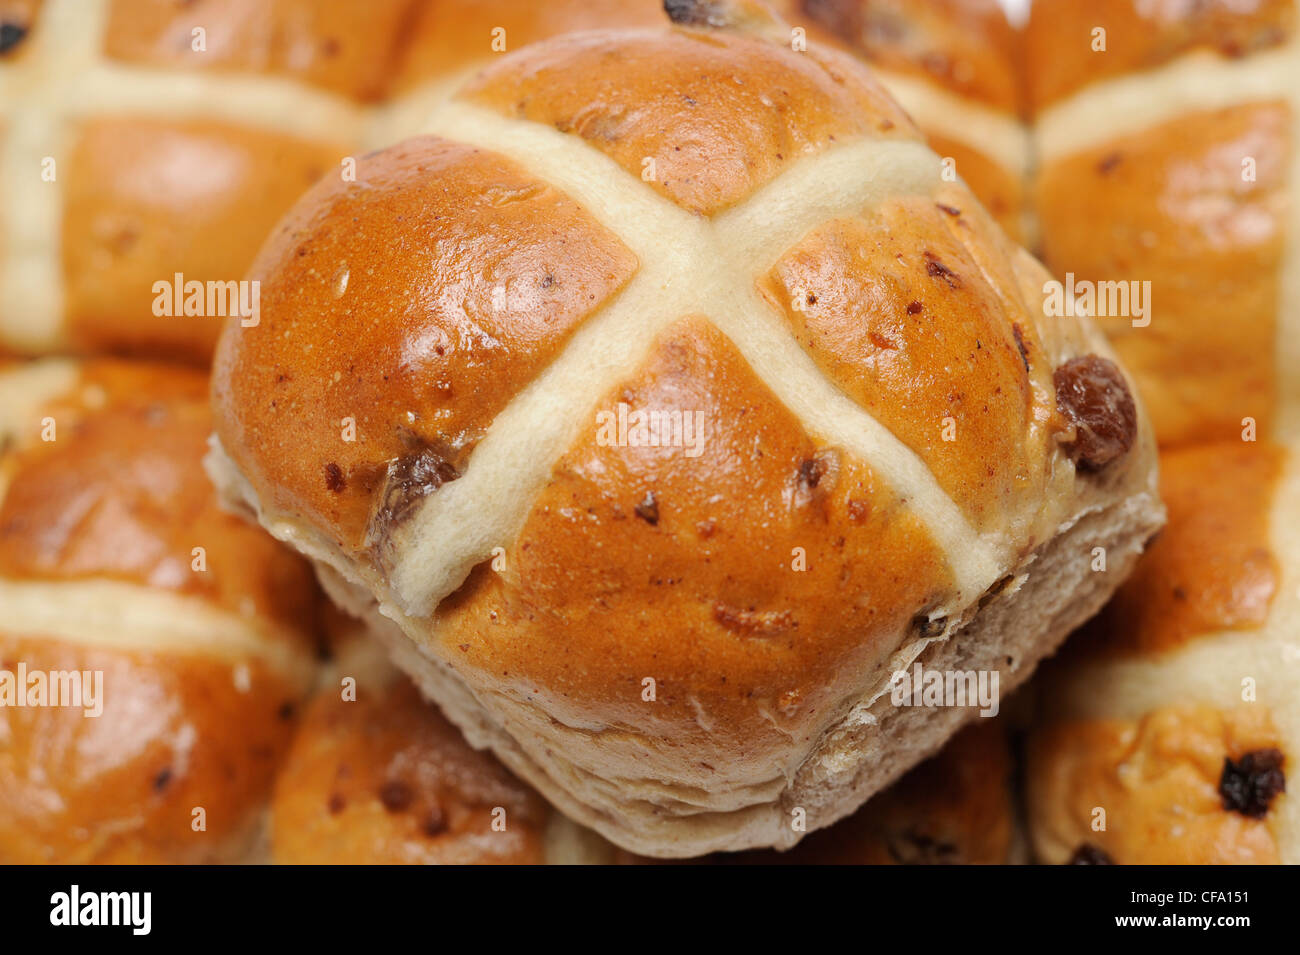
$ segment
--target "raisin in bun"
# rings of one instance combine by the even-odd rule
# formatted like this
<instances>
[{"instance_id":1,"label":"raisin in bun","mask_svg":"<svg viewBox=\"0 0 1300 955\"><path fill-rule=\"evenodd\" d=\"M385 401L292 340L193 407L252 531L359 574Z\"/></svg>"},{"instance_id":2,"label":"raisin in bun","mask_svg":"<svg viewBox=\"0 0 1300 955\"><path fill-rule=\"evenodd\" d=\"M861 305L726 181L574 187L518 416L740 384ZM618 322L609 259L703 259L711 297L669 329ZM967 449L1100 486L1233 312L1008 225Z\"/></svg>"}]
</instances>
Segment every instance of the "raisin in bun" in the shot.
<instances>
[{"instance_id":1,"label":"raisin in bun","mask_svg":"<svg viewBox=\"0 0 1300 955\"><path fill-rule=\"evenodd\" d=\"M1128 585L1050 668L1039 688L1045 712L1029 744L1028 803L1034 847L1047 862L1204 863L1300 861L1297 809L1284 792L1300 732L1294 689L1300 677L1296 449L1300 433L1294 323L1300 314L1300 204L1293 202L1298 178L1300 55L1292 2L1153 7L1124 0L1035 4L1027 49L1042 165L1036 189L1048 262L1063 276L1069 271L1082 281L1149 282L1149 325L1120 316L1101 319L1150 405L1159 439L1169 524Z\"/></svg>"},{"instance_id":2,"label":"raisin in bun","mask_svg":"<svg viewBox=\"0 0 1300 955\"><path fill-rule=\"evenodd\" d=\"M662 857L795 843L792 813L802 809L811 830L832 824L930 753L977 711L966 707L894 707L888 681L900 666L1000 671L1005 692L1108 596L1161 520L1148 424L1119 367L1089 321L1044 314L1041 267L1006 238L961 183L944 181L939 160L858 60L830 50L780 47L754 8L702 10L671 4L683 27L573 34L502 57L430 119L428 133L361 162L356 183L322 182L274 232L251 271L263 288L260 326L227 325L214 369L216 436L208 466L227 499L313 559L333 597L356 614L400 624L391 651L453 722L572 818L631 851ZM1106 548L1108 571L1094 573L1094 548Z\"/></svg>"},{"instance_id":3,"label":"raisin in bun","mask_svg":"<svg viewBox=\"0 0 1300 955\"><path fill-rule=\"evenodd\" d=\"M0 6L0 187L0 346L21 354L60 351L132 353L207 363L221 326L220 316L157 314L158 281L239 281L270 228L312 182L325 173L339 175L344 158L357 152L370 117L364 106L383 94L411 0L263 0L200 0L47 0Z\"/></svg>"},{"instance_id":4,"label":"raisin in bun","mask_svg":"<svg viewBox=\"0 0 1300 955\"><path fill-rule=\"evenodd\" d=\"M1214 1L1195 4L1148 4L1133 0L1043 0L1034 5L1026 40L1039 169L1034 190L1046 263L1061 279L1071 272L1077 282L1149 282L1147 316L1111 315L1098 319L1147 399L1161 446L1238 438L1245 427L1264 435L1280 425L1279 416L1300 410L1300 258L1300 39L1293 0Z\"/></svg>"},{"instance_id":5,"label":"raisin in bun","mask_svg":"<svg viewBox=\"0 0 1300 955\"><path fill-rule=\"evenodd\" d=\"M274 770L289 743L296 708L310 685L315 662L311 634L313 588L309 568L262 532L220 509L201 463L210 423L204 375L155 365L47 360L0 371L0 682L28 676L27 690L64 680L58 699L29 695L0 707L0 860L9 863L173 863L241 861L257 849ZM87 673L77 692L66 681Z\"/></svg>"}]
</instances>

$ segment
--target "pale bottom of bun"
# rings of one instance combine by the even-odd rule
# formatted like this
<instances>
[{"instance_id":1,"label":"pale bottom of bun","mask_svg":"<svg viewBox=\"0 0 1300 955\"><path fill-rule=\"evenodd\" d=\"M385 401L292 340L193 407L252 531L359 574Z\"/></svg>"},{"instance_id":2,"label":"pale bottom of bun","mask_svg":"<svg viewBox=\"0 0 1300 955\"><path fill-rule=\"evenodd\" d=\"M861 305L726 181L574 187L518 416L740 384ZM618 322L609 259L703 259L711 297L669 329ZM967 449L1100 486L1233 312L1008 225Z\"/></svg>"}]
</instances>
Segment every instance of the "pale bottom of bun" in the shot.
<instances>
[{"instance_id":1,"label":"pale bottom of bun","mask_svg":"<svg viewBox=\"0 0 1300 955\"><path fill-rule=\"evenodd\" d=\"M753 802L728 811L702 811L687 792L677 798L662 780L605 780L580 767L553 738L529 738L538 714L519 711L518 701L494 699L498 713L491 712L449 667L423 653L394 622L382 615L370 594L318 559L315 564L327 594L346 611L361 618L402 667L478 749L489 749L568 817L633 853L660 858L685 858L717 851L794 846L805 833L791 826L800 807L809 829L825 827L855 812L866 800L938 750L963 725L978 717L978 707L898 707L890 699L887 673L860 700L847 702L807 759L779 791L752 792ZM1004 696L1030 676L1037 663L1102 606L1131 569L1148 539L1163 523L1163 507L1154 495L1143 492L1088 514L1040 548L1007 585L985 597L971 618L945 638L926 645L915 659L927 671L999 671L999 691ZM1105 549L1105 571L1094 571L1098 547ZM574 730L575 753L584 745L583 735Z\"/></svg>"}]
</instances>

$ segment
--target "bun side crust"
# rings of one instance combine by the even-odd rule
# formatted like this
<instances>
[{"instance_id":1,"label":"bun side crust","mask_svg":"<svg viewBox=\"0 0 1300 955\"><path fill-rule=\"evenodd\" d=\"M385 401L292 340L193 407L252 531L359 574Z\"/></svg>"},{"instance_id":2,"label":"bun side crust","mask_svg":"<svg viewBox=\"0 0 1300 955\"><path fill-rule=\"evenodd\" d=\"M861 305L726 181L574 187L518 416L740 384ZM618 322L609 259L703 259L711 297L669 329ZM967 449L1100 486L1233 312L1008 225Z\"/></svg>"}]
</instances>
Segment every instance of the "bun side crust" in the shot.
<instances>
[{"instance_id":1,"label":"bun side crust","mask_svg":"<svg viewBox=\"0 0 1300 955\"><path fill-rule=\"evenodd\" d=\"M1007 587L989 599L970 623L935 641L916 640L899 648L869 687L840 703L791 777L766 780L743 791L715 794L692 787L673 788L654 778L609 780L567 760L568 751L586 755L588 742L601 737L539 718L531 704L494 694L482 698L439 657L423 653L377 607L365 591L320 565L321 581L333 602L365 620L372 633L388 646L395 660L478 748L488 748L567 816L633 853L660 858L683 858L756 846L789 848L801 838L790 826L792 809L803 808L809 831L837 822L916 763L935 753L955 730L977 718L973 708L900 708L891 704L888 681L895 669L908 669L918 660L926 670L997 670L1003 696L1027 679L1039 659L1101 607L1115 581L1130 572L1146 540L1163 519L1163 509L1154 494L1142 494L1112 508L1087 515L1029 559L1033 573L1013 575ZM1103 574L1092 571L1094 547L1106 549L1109 569ZM1026 622L1049 620L1046 632Z\"/></svg>"}]
</instances>

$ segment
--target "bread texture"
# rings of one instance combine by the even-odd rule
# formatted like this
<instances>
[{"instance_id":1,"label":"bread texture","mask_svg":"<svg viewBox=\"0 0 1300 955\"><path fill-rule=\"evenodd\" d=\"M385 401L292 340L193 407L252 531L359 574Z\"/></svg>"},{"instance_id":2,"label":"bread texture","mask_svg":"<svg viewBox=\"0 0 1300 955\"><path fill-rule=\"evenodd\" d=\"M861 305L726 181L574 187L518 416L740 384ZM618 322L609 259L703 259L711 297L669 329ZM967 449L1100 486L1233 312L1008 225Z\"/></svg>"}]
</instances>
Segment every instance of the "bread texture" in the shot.
<instances>
[{"instance_id":1,"label":"bread texture","mask_svg":"<svg viewBox=\"0 0 1300 955\"><path fill-rule=\"evenodd\" d=\"M271 237L252 269L264 292L260 327L227 326L214 371L216 433L209 468L226 497L314 560L333 597L387 634L400 663L456 724L572 818L630 851L664 857L797 843L802 831L833 824L943 743L975 709L892 705L890 677L909 665L1000 673L1004 693L1105 600L1161 520L1148 427L1105 343L1086 319L1046 314L1041 268L1009 242L858 61L834 49L792 50L726 24L578 34L532 45L496 61L428 121L428 133L361 162L359 183L321 183ZM704 429L660 442L619 437L619 417L639 410Z\"/></svg>"},{"instance_id":2,"label":"bread texture","mask_svg":"<svg viewBox=\"0 0 1300 955\"><path fill-rule=\"evenodd\" d=\"M260 851L270 786L314 671L311 571L301 560L243 521L221 510L200 464L210 426L205 375L151 364L50 359L0 370L0 715L0 859L7 863L180 863L245 861Z\"/></svg>"},{"instance_id":3,"label":"bread texture","mask_svg":"<svg viewBox=\"0 0 1300 955\"><path fill-rule=\"evenodd\" d=\"M397 668L360 622L327 608L331 662L323 668L317 694L306 709L277 782L271 817L273 859L280 864L653 864L664 861L625 852L551 808L488 754L475 751ZM707 864L998 864L1023 859L1022 840L1013 809L1011 752L1002 720L985 720L960 732L944 749L844 821L805 840L795 850L720 853L689 861Z\"/></svg>"},{"instance_id":4,"label":"bread texture","mask_svg":"<svg viewBox=\"0 0 1300 955\"><path fill-rule=\"evenodd\" d=\"M1043 674L1041 724L1030 737L1027 769L1029 823L1040 860L1150 864L1294 863L1300 859L1300 817L1286 785L1300 740L1300 712L1293 692L1300 677L1300 645L1295 634L1300 605L1300 554L1295 537L1300 470L1294 449L1273 444L1225 442L1166 451L1161 457L1163 492L1169 507L1169 525L1111 604L1075 638Z\"/></svg>"},{"instance_id":5,"label":"bread texture","mask_svg":"<svg viewBox=\"0 0 1300 955\"><path fill-rule=\"evenodd\" d=\"M17 355L60 352L129 354L207 364L228 306L206 307L177 315L160 308L156 283L239 282L268 230L312 182L358 152L369 116L364 106L382 95L410 0L378 0L374 3L216 0L183 5L161 0L48 0L2 11L7 41L0 55L0 177L6 188L0 220L0 346Z\"/></svg>"}]
</instances>

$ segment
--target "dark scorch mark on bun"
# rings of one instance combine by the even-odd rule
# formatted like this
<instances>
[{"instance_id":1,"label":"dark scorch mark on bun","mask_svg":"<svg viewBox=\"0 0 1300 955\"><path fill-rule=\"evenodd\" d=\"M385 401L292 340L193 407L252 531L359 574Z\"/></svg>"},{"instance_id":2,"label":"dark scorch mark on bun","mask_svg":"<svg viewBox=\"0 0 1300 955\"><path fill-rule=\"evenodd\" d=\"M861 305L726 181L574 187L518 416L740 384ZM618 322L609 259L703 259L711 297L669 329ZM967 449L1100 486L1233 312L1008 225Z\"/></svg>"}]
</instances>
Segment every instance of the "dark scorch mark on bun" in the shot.
<instances>
[{"instance_id":1,"label":"dark scorch mark on bun","mask_svg":"<svg viewBox=\"0 0 1300 955\"><path fill-rule=\"evenodd\" d=\"M1075 430L1074 439L1065 444L1065 449L1080 470L1097 472L1132 449L1137 435L1137 416L1135 402L1122 373L1112 361L1093 354L1070 359L1055 370L1054 381L1058 408Z\"/></svg>"},{"instance_id":2,"label":"dark scorch mark on bun","mask_svg":"<svg viewBox=\"0 0 1300 955\"><path fill-rule=\"evenodd\" d=\"M1285 791L1285 778L1282 768L1284 756L1278 749L1270 748L1248 752L1235 762L1226 756L1218 788L1225 808L1254 819L1261 819L1267 814L1275 797Z\"/></svg>"}]
</instances>

